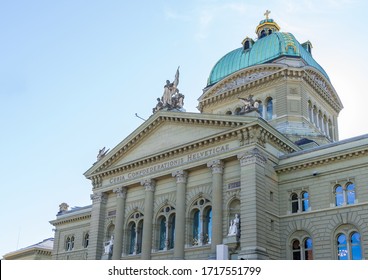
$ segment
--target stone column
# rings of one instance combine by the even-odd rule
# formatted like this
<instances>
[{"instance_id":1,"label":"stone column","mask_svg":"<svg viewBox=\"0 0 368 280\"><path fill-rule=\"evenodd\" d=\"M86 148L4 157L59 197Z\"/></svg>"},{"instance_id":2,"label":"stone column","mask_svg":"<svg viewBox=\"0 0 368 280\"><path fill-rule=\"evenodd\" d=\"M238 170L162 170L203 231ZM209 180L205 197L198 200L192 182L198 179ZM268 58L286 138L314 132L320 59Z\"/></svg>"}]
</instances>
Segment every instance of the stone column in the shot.
<instances>
[{"instance_id":1,"label":"stone column","mask_svg":"<svg viewBox=\"0 0 368 280\"><path fill-rule=\"evenodd\" d=\"M253 149L238 155L238 159L240 160L241 172L240 178L241 182L240 198L241 202L240 225L240 241L241 247L239 257L246 259L269 259L267 251L267 238L268 231L265 230L267 223L267 218L265 213L266 201L265 165L267 160L261 151L257 148L253 148Z\"/></svg>"},{"instance_id":2,"label":"stone column","mask_svg":"<svg viewBox=\"0 0 368 280\"><path fill-rule=\"evenodd\" d=\"M223 239L223 172L224 166L222 160L215 160L208 162L207 166L212 169L212 229L211 252L212 254L216 254L216 246L223 243Z\"/></svg>"},{"instance_id":3,"label":"stone column","mask_svg":"<svg viewBox=\"0 0 368 280\"><path fill-rule=\"evenodd\" d=\"M141 259L146 260L151 259L152 241L153 218L154 197L155 185L156 185L155 181L150 179L151 180L142 180L141 185L145 187L145 202L143 226L142 247Z\"/></svg>"},{"instance_id":4,"label":"stone column","mask_svg":"<svg viewBox=\"0 0 368 280\"><path fill-rule=\"evenodd\" d=\"M186 171L181 170L172 173L172 176L176 178L176 206L175 229L174 252L174 259L184 259L185 237L185 224L186 202L186 189L187 177L188 175Z\"/></svg>"},{"instance_id":5,"label":"stone column","mask_svg":"<svg viewBox=\"0 0 368 280\"><path fill-rule=\"evenodd\" d=\"M90 237L88 249L88 260L100 260L103 252L104 232L105 214L106 210L107 194L100 192L96 192L91 195L92 203L91 219L90 226Z\"/></svg>"},{"instance_id":6,"label":"stone column","mask_svg":"<svg viewBox=\"0 0 368 280\"><path fill-rule=\"evenodd\" d=\"M125 187L121 187L114 189L114 193L115 192L117 196L116 217L114 235L114 239L113 250L112 259L114 260L118 260L121 258L122 250L124 225L125 213L125 206L127 191Z\"/></svg>"}]
</instances>

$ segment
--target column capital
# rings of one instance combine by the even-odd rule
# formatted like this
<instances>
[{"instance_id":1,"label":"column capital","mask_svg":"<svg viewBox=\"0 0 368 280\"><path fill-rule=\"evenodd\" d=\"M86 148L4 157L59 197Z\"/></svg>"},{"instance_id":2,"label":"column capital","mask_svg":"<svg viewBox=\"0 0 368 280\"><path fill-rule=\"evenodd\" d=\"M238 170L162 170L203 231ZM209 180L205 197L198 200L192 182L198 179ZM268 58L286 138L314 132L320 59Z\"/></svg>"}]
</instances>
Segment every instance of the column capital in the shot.
<instances>
[{"instance_id":1,"label":"column capital","mask_svg":"<svg viewBox=\"0 0 368 280\"><path fill-rule=\"evenodd\" d=\"M156 181L153 179L144 179L146 180L142 180L141 183L142 186L145 187L145 191L150 191L154 192L155 191Z\"/></svg>"},{"instance_id":2,"label":"column capital","mask_svg":"<svg viewBox=\"0 0 368 280\"><path fill-rule=\"evenodd\" d=\"M174 172L173 171L172 176L176 178L176 183L187 183L188 172L183 170L178 170Z\"/></svg>"},{"instance_id":3,"label":"column capital","mask_svg":"<svg viewBox=\"0 0 368 280\"><path fill-rule=\"evenodd\" d=\"M221 174L223 173L224 165L222 160L213 160L207 163L207 167L212 169L212 173L215 174Z\"/></svg>"},{"instance_id":4,"label":"column capital","mask_svg":"<svg viewBox=\"0 0 368 280\"><path fill-rule=\"evenodd\" d=\"M126 187L121 186L123 187L118 187L113 190L114 194L115 192L117 196L117 198L121 198L125 199L127 194L127 190Z\"/></svg>"},{"instance_id":5,"label":"column capital","mask_svg":"<svg viewBox=\"0 0 368 280\"><path fill-rule=\"evenodd\" d=\"M237 156L240 162L241 166L245 166L247 165L256 163L264 166L267 161L267 159L265 155L257 148L254 148L254 149L238 154L238 156Z\"/></svg>"},{"instance_id":6,"label":"column capital","mask_svg":"<svg viewBox=\"0 0 368 280\"><path fill-rule=\"evenodd\" d=\"M91 193L90 197L94 204L95 203L106 203L107 199L107 195L103 192L97 192L92 194Z\"/></svg>"}]
</instances>

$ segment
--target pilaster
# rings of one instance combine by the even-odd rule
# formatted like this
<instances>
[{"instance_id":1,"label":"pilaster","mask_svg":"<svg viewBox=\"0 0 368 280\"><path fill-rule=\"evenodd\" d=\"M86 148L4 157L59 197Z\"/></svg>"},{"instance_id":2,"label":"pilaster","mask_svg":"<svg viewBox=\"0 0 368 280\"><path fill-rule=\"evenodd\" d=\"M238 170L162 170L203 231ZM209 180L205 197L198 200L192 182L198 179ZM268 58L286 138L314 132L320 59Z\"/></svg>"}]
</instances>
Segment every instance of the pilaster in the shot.
<instances>
[{"instance_id":1,"label":"pilaster","mask_svg":"<svg viewBox=\"0 0 368 280\"><path fill-rule=\"evenodd\" d=\"M222 244L223 236L223 177L224 163L220 160L213 160L208 162L207 166L212 170L212 231L211 250L211 254L216 254L216 245Z\"/></svg>"},{"instance_id":2,"label":"pilaster","mask_svg":"<svg viewBox=\"0 0 368 280\"><path fill-rule=\"evenodd\" d=\"M186 196L186 188L188 173L182 170L178 171L174 172L173 171L172 176L176 178L176 209L175 226L174 255L174 259L184 259L185 237L185 230Z\"/></svg>"},{"instance_id":3,"label":"pilaster","mask_svg":"<svg viewBox=\"0 0 368 280\"><path fill-rule=\"evenodd\" d=\"M267 221L265 214L266 201L265 198L266 197L265 166L268 160L263 153L257 148L252 149L238 155L241 168L241 188L240 192L241 206L241 211L240 216L241 220L240 231L240 242L241 248L239 253L239 257L245 259L268 259L267 246L267 233L265 230L265 225Z\"/></svg>"},{"instance_id":4,"label":"pilaster","mask_svg":"<svg viewBox=\"0 0 368 280\"><path fill-rule=\"evenodd\" d=\"M141 185L145 188L145 202L143 226L142 249L141 257L143 260L147 260L151 259L152 242L153 216L154 198L154 194L156 183L153 179L149 179L141 181Z\"/></svg>"},{"instance_id":5,"label":"pilaster","mask_svg":"<svg viewBox=\"0 0 368 280\"><path fill-rule=\"evenodd\" d=\"M105 215L106 209L107 195L102 192L97 192L92 194L91 193L92 207L90 227L90 237L88 249L88 259L93 260L100 260L103 252L104 230Z\"/></svg>"},{"instance_id":6,"label":"pilaster","mask_svg":"<svg viewBox=\"0 0 368 280\"><path fill-rule=\"evenodd\" d=\"M126 199L127 193L127 189L124 187L119 187L113 190L116 195L117 199L116 204L117 204L116 209L116 217L114 235L114 244L112 258L114 260L118 260L120 259L122 254L123 234L124 230L125 208Z\"/></svg>"}]
</instances>

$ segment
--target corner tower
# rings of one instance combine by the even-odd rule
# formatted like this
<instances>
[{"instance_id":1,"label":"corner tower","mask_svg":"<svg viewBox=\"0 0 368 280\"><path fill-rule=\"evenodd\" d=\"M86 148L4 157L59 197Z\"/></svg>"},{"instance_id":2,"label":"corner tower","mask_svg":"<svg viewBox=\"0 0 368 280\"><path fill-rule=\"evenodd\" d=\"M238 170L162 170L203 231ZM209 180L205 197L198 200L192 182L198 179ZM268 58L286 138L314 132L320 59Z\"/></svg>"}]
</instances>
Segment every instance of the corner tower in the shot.
<instances>
[{"instance_id":1,"label":"corner tower","mask_svg":"<svg viewBox=\"0 0 368 280\"><path fill-rule=\"evenodd\" d=\"M292 34L287 32L280 32L280 28L276 22L268 16L270 12L266 11L264 20L260 21L256 29L257 38L253 39L246 37L242 42L242 46L224 55L214 66L211 71L206 85L200 98L198 107L201 112L217 114L238 115L241 119L244 108L243 100L251 96L256 102L258 115L294 142L304 147L312 145L321 145L339 140L337 118L343 106L326 72L316 61L312 56L311 51L312 45L310 41L300 44Z\"/></svg>"}]
</instances>

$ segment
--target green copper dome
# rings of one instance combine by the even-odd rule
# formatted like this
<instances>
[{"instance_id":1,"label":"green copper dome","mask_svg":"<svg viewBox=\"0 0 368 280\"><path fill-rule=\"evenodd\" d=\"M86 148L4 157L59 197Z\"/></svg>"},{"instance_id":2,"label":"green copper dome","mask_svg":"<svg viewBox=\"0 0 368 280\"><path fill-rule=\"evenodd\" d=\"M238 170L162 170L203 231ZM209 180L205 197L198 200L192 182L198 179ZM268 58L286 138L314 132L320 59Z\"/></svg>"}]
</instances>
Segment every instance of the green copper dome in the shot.
<instances>
[{"instance_id":1,"label":"green copper dome","mask_svg":"<svg viewBox=\"0 0 368 280\"><path fill-rule=\"evenodd\" d=\"M306 64L316 69L324 75L329 80L327 73L323 69L313 58L310 53L299 43L291 33L275 32L255 41L251 47L246 50L242 47L234 50L230 52L221 58L212 69L207 82L207 87L214 84L231 74L248 67L265 63L269 63L281 57L286 57L299 58L303 59Z\"/></svg>"}]
</instances>

